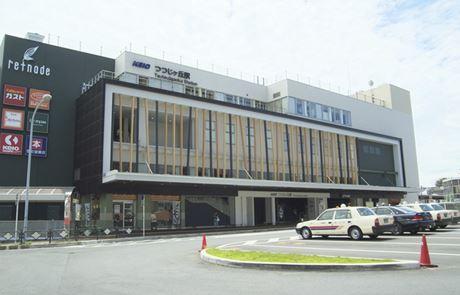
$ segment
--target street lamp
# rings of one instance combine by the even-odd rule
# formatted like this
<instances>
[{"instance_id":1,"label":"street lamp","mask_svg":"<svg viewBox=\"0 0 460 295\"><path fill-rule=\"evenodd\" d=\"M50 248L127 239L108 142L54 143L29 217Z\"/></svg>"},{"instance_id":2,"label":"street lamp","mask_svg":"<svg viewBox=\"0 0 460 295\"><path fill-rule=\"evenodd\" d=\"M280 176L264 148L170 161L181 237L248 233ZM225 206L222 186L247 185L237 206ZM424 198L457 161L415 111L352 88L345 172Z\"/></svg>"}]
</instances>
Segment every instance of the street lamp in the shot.
<instances>
[{"instance_id":1,"label":"street lamp","mask_svg":"<svg viewBox=\"0 0 460 295\"><path fill-rule=\"evenodd\" d=\"M29 198L30 175L31 166L32 152L32 142L33 136L34 122L35 116L38 109L42 103L51 101L52 97L50 94L44 94L41 99L35 107L31 120L30 125L30 131L28 149L28 154L27 171L26 180L25 199L25 203L24 220L23 227L24 239L26 236L26 234L28 226L28 220Z\"/></svg>"}]
</instances>

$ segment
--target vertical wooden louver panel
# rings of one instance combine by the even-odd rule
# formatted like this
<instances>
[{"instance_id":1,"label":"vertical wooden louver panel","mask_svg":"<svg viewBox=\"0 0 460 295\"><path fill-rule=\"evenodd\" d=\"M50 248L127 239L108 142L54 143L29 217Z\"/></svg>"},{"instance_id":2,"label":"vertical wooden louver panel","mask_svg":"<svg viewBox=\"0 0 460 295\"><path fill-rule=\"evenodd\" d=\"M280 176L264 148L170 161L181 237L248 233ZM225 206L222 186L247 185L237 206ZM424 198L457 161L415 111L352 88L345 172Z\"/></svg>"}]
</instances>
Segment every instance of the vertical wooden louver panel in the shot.
<instances>
[{"instance_id":1,"label":"vertical wooden louver panel","mask_svg":"<svg viewBox=\"0 0 460 295\"><path fill-rule=\"evenodd\" d=\"M130 134L130 150L129 148L130 153L129 168L129 172L133 172L133 159L134 141L134 111L135 97L133 96L131 100L131 107Z\"/></svg>"},{"instance_id":2,"label":"vertical wooden louver panel","mask_svg":"<svg viewBox=\"0 0 460 295\"><path fill-rule=\"evenodd\" d=\"M123 164L122 153L123 131L123 121L122 116L123 118L122 105L123 101L122 100L122 95L118 95L119 97L119 171L122 172L123 172Z\"/></svg>"},{"instance_id":3,"label":"vertical wooden louver panel","mask_svg":"<svg viewBox=\"0 0 460 295\"><path fill-rule=\"evenodd\" d=\"M149 136L149 117L148 100L146 99L144 99L144 106L145 116L144 120L145 128L146 135L145 133L146 139L146 149L145 153L146 159L146 163L148 167L147 171L151 171L150 168L150 152L149 145L150 147Z\"/></svg>"},{"instance_id":4,"label":"vertical wooden louver panel","mask_svg":"<svg viewBox=\"0 0 460 295\"><path fill-rule=\"evenodd\" d=\"M165 124L164 129L164 162L163 160L164 166L164 174L167 174L167 157L168 139L168 108L167 110L168 103L164 102L165 107L164 108L164 115L165 119L164 124Z\"/></svg>"},{"instance_id":5,"label":"vertical wooden louver panel","mask_svg":"<svg viewBox=\"0 0 460 295\"><path fill-rule=\"evenodd\" d=\"M176 174L176 130L176 104L172 104L172 148L172 173L173 175Z\"/></svg>"}]
</instances>

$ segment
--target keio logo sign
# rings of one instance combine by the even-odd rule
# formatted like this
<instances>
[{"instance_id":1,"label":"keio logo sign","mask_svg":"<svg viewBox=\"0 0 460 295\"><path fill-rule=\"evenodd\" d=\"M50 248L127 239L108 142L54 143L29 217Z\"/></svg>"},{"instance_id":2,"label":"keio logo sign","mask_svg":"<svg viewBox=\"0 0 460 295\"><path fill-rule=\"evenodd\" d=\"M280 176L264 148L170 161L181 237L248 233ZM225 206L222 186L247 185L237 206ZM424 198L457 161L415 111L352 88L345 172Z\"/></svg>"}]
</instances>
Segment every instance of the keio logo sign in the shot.
<instances>
[{"instance_id":1,"label":"keio logo sign","mask_svg":"<svg viewBox=\"0 0 460 295\"><path fill-rule=\"evenodd\" d=\"M22 155L23 137L23 135L7 133L1 133L0 136L0 154L17 155Z\"/></svg>"},{"instance_id":2,"label":"keio logo sign","mask_svg":"<svg viewBox=\"0 0 460 295\"><path fill-rule=\"evenodd\" d=\"M133 61L132 66L140 68L149 69L150 69L151 65L147 63L137 61Z\"/></svg>"}]
</instances>

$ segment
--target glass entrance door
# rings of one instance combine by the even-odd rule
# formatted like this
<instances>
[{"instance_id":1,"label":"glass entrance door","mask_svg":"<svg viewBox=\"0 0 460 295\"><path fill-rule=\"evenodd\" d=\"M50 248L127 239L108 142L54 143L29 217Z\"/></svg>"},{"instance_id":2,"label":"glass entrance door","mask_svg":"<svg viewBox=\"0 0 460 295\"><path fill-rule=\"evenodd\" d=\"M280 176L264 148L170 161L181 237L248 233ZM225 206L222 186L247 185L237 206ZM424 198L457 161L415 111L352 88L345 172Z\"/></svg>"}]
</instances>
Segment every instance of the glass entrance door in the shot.
<instances>
[{"instance_id":1,"label":"glass entrance door","mask_svg":"<svg viewBox=\"0 0 460 295\"><path fill-rule=\"evenodd\" d=\"M127 201L125 202L124 203L124 213L123 224L123 228L133 228L134 226L134 205L132 201Z\"/></svg>"},{"instance_id":2,"label":"glass entrance door","mask_svg":"<svg viewBox=\"0 0 460 295\"><path fill-rule=\"evenodd\" d=\"M113 202L113 224L115 228L119 228L123 229L132 228L134 227L134 202L132 201L117 201Z\"/></svg>"}]
</instances>

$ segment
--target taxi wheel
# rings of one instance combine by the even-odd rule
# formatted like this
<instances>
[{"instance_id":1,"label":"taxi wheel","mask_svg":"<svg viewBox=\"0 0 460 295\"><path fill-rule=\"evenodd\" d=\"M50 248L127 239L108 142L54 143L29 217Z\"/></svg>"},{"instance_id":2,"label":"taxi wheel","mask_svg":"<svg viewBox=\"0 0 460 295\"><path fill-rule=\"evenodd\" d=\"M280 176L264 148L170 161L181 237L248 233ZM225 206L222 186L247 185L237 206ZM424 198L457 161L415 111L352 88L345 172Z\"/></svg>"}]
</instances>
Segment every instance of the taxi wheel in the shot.
<instances>
[{"instance_id":1,"label":"taxi wheel","mask_svg":"<svg viewBox=\"0 0 460 295\"><path fill-rule=\"evenodd\" d=\"M356 240L360 240L364 237L363 236L362 232L359 227L351 227L349 230L349 235L351 239Z\"/></svg>"},{"instance_id":2,"label":"taxi wheel","mask_svg":"<svg viewBox=\"0 0 460 295\"><path fill-rule=\"evenodd\" d=\"M301 229L301 235L303 239L310 239L312 236L311 230L309 228L305 227Z\"/></svg>"},{"instance_id":3,"label":"taxi wheel","mask_svg":"<svg viewBox=\"0 0 460 295\"><path fill-rule=\"evenodd\" d=\"M402 225L400 223L396 223L393 228L392 233L394 235L402 235L403 233Z\"/></svg>"}]
</instances>

